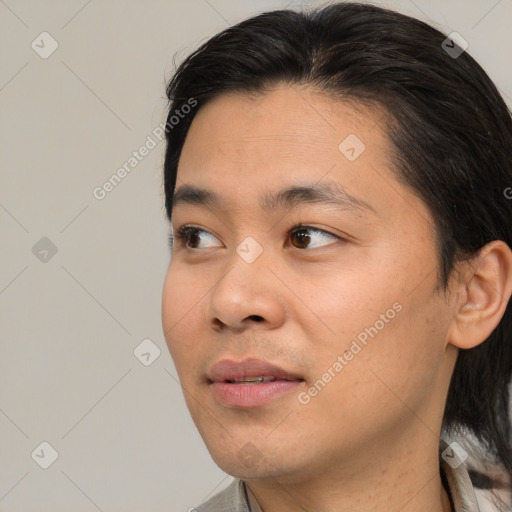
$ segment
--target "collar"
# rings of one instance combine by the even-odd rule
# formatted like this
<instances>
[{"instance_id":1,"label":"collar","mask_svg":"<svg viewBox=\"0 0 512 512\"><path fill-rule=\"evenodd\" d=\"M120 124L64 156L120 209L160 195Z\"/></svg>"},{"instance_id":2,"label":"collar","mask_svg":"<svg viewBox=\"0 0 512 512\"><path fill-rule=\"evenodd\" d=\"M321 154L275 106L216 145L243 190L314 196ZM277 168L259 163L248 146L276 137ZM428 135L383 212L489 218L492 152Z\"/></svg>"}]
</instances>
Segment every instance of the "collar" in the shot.
<instances>
[{"instance_id":1,"label":"collar","mask_svg":"<svg viewBox=\"0 0 512 512\"><path fill-rule=\"evenodd\" d=\"M448 444L441 438L439 451L440 455L440 465L441 477L452 503L455 512L480 512L473 486L466 468L458 453L454 447L454 443Z\"/></svg>"}]
</instances>

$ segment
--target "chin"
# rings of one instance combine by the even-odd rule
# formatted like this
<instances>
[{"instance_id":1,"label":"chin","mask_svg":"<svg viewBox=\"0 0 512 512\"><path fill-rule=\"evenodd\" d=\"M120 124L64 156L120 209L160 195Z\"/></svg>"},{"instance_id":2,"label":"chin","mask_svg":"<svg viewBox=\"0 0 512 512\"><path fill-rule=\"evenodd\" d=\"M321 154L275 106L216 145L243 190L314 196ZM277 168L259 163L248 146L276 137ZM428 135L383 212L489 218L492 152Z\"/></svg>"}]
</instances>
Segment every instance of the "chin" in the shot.
<instances>
[{"instance_id":1,"label":"chin","mask_svg":"<svg viewBox=\"0 0 512 512\"><path fill-rule=\"evenodd\" d=\"M272 466L259 450L250 442L238 449L233 446L229 452L225 450L216 452L213 450L209 450L214 462L226 473L236 478L244 480L274 478L279 475L280 471L276 468Z\"/></svg>"},{"instance_id":2,"label":"chin","mask_svg":"<svg viewBox=\"0 0 512 512\"><path fill-rule=\"evenodd\" d=\"M258 441L259 437L255 434L251 434L238 429L238 435L231 436L224 430L220 436L215 435L209 430L208 435L204 435L204 431L200 431L210 455L219 468L233 477L245 480L257 479L276 478L285 474L289 468L283 467L284 455L282 451L286 448L280 443L281 451L267 440Z\"/></svg>"}]
</instances>

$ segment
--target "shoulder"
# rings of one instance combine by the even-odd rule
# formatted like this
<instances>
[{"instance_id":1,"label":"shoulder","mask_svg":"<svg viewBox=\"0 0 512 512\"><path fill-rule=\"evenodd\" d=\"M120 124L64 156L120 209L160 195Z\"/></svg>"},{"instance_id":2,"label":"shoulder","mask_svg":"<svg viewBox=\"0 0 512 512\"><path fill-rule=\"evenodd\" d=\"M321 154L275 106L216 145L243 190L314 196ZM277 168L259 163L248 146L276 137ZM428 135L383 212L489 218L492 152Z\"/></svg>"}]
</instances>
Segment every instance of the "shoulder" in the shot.
<instances>
[{"instance_id":1,"label":"shoulder","mask_svg":"<svg viewBox=\"0 0 512 512\"><path fill-rule=\"evenodd\" d=\"M198 512L251 512L248 505L244 482L236 478L228 487L195 509Z\"/></svg>"}]
</instances>

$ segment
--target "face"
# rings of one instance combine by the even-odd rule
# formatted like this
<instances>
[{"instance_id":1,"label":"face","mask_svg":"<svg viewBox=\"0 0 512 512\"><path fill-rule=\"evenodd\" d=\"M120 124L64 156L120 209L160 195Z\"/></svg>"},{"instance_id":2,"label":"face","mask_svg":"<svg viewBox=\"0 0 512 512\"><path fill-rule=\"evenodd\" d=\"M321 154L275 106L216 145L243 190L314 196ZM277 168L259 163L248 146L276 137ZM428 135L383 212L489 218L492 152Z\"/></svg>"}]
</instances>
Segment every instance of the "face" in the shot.
<instances>
[{"instance_id":1,"label":"face","mask_svg":"<svg viewBox=\"0 0 512 512\"><path fill-rule=\"evenodd\" d=\"M193 419L216 463L229 474L246 479L285 478L298 480L344 464L365 464L364 453L376 460L383 446L392 446L407 438L436 442L454 358L447 357L450 347L446 338L453 307L437 286L437 260L432 229L432 218L423 202L397 181L391 169L382 113L329 98L312 89L282 86L258 95L225 93L201 108L193 121L180 158L172 223L175 241L163 292L163 329Z\"/></svg>"}]
</instances>

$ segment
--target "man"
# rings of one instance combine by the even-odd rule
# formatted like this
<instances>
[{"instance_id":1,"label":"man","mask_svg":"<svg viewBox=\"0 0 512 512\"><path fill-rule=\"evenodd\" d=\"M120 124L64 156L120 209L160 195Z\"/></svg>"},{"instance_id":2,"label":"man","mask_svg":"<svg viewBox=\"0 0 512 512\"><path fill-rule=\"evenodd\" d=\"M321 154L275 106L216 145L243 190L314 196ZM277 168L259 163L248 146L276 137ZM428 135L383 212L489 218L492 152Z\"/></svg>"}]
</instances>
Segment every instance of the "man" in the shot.
<instances>
[{"instance_id":1,"label":"man","mask_svg":"<svg viewBox=\"0 0 512 512\"><path fill-rule=\"evenodd\" d=\"M481 67L454 42L418 20L372 6L344 3L307 14L284 11L263 14L220 33L184 61L167 87L170 101L165 168L166 209L172 224L173 252L163 291L163 329L194 421L217 465L236 478L229 488L200 507L199 511L444 511L478 511L478 503L464 463L467 453L460 443L445 443L440 434L462 424L491 449L508 473L512 472L512 453L506 408L512 365L510 296L512 292L512 205L505 192L512 182L512 122L505 104Z\"/></svg>"}]
</instances>

